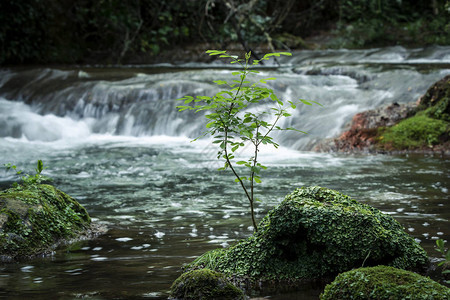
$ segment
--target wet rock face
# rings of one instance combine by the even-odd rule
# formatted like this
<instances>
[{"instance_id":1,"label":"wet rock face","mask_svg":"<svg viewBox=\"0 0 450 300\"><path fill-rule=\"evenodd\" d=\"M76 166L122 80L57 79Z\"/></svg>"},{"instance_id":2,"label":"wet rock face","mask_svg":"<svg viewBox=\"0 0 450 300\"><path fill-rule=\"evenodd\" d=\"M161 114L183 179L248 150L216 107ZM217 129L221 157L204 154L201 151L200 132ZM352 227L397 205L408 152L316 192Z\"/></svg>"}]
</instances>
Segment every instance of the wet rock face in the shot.
<instances>
[{"instance_id":1,"label":"wet rock face","mask_svg":"<svg viewBox=\"0 0 450 300\"><path fill-rule=\"evenodd\" d=\"M450 149L450 74L430 87L426 93L416 103L400 104L395 103L384 107L359 113L354 116L349 129L338 138L321 142L313 150L321 152L381 152L414 151L449 153Z\"/></svg>"},{"instance_id":2,"label":"wet rock face","mask_svg":"<svg viewBox=\"0 0 450 300\"><path fill-rule=\"evenodd\" d=\"M322 300L349 299L429 299L442 300L450 298L450 289L428 278L415 273L386 266L376 266L378 267L361 268L346 272L338 275L334 281L325 287L324 291L319 298Z\"/></svg>"},{"instance_id":3,"label":"wet rock face","mask_svg":"<svg viewBox=\"0 0 450 300\"><path fill-rule=\"evenodd\" d=\"M428 257L420 245L404 231L402 226L390 216L370 206L362 204L339 192L321 187L308 187L299 189L286 197L284 201L268 213L261 222L257 233L227 249L209 251L192 263L188 268L211 268L232 277L243 278L252 278L256 280L277 280L320 279L333 277L337 274L361 266L388 265L403 269L424 270L428 264Z\"/></svg>"},{"instance_id":4,"label":"wet rock face","mask_svg":"<svg viewBox=\"0 0 450 300\"><path fill-rule=\"evenodd\" d=\"M51 252L57 245L86 234L91 230L91 220L86 210L73 198L52 186L41 184L26 187L20 186L0 192L0 260L7 261L13 261L45 254Z\"/></svg>"},{"instance_id":5,"label":"wet rock face","mask_svg":"<svg viewBox=\"0 0 450 300\"><path fill-rule=\"evenodd\" d=\"M419 103L418 110L425 110L428 116L435 119L446 120L444 121L450 122L450 75L448 75L439 81L429 88L425 94L419 99Z\"/></svg>"},{"instance_id":6,"label":"wet rock face","mask_svg":"<svg viewBox=\"0 0 450 300\"><path fill-rule=\"evenodd\" d=\"M416 106L414 103L402 104L395 103L388 106L356 114L353 118L350 129L342 134L339 138L335 140L334 151L348 152L361 151L368 151L376 141L376 138L378 134L378 128L392 126L402 120L411 116L415 112Z\"/></svg>"}]
</instances>

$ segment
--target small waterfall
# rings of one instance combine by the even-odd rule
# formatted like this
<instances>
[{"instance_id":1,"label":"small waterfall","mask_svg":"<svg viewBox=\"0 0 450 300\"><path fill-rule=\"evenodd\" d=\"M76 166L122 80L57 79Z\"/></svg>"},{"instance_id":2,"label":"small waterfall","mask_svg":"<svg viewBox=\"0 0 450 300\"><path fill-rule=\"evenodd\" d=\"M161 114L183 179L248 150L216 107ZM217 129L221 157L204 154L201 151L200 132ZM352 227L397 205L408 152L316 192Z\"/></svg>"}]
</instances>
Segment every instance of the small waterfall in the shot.
<instances>
[{"instance_id":1,"label":"small waterfall","mask_svg":"<svg viewBox=\"0 0 450 300\"><path fill-rule=\"evenodd\" d=\"M0 71L0 137L23 138L28 140L51 141L69 139L82 139L92 134L135 136L152 136L157 135L197 137L204 129L204 121L200 114L176 111L177 99L187 95L212 95L219 90L211 81L217 79L232 79L223 65L199 65L194 69L190 63L184 67L163 67L151 66L112 68L37 69L33 68L7 69ZM450 55L449 46L410 50L399 47L382 49L352 50L303 51L282 60L282 66L278 68L271 66L261 70L260 77L278 77L271 85L279 97L288 100L307 99L319 102L324 107L300 105L284 125L308 132L306 136L291 132L284 132L279 137L283 145L296 149L308 150L316 143L325 138L335 137L341 133L354 114L394 102L407 102L416 101L430 85L449 73Z\"/></svg>"}]
</instances>

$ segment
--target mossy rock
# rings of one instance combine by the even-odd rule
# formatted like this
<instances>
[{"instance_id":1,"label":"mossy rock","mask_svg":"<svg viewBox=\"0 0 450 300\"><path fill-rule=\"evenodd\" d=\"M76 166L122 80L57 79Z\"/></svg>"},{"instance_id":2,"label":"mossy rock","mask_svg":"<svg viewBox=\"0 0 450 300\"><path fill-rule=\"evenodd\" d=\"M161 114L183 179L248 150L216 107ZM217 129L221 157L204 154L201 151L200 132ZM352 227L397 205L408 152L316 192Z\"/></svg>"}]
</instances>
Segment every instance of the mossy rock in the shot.
<instances>
[{"instance_id":1,"label":"mossy rock","mask_svg":"<svg viewBox=\"0 0 450 300\"><path fill-rule=\"evenodd\" d=\"M450 133L450 123L446 121L431 118L423 112L419 112L414 116L406 119L391 127L381 129L380 132L379 143L384 146L387 150L395 149L400 150L416 149L418 148L431 147L435 145L442 144L448 141Z\"/></svg>"},{"instance_id":2,"label":"mossy rock","mask_svg":"<svg viewBox=\"0 0 450 300\"><path fill-rule=\"evenodd\" d=\"M450 75L448 75L429 88L425 94L421 97L420 102L415 115L401 121L397 124L391 127L379 128L379 133L376 139L381 147L386 150L399 150L432 149L439 145L436 149L444 148L448 148L450 137Z\"/></svg>"},{"instance_id":3,"label":"mossy rock","mask_svg":"<svg viewBox=\"0 0 450 300\"><path fill-rule=\"evenodd\" d=\"M450 299L450 289L428 278L412 272L386 266L377 266L375 267L360 268L343 273L337 276L333 282L326 286L324 291L319 298L322 300L357 299L422 299L439 300Z\"/></svg>"},{"instance_id":4,"label":"mossy rock","mask_svg":"<svg viewBox=\"0 0 450 300\"><path fill-rule=\"evenodd\" d=\"M169 299L200 300L218 299L219 300L234 300L247 299L244 293L230 282L228 280L225 275L208 269L202 269L200 270L195 270L184 273L177 279L174 282L171 287Z\"/></svg>"},{"instance_id":5,"label":"mossy rock","mask_svg":"<svg viewBox=\"0 0 450 300\"><path fill-rule=\"evenodd\" d=\"M333 278L339 273L361 266L388 265L404 269L423 271L429 263L427 255L421 246L403 230L402 226L390 216L384 214L376 208L358 202L345 195L333 190L319 187L307 187L296 190L285 198L281 203L267 214L260 224L258 232L227 249L218 249L206 253L186 267L192 269L206 267L223 273L231 277L259 280L291 281L297 279L314 279Z\"/></svg>"},{"instance_id":6,"label":"mossy rock","mask_svg":"<svg viewBox=\"0 0 450 300\"><path fill-rule=\"evenodd\" d=\"M450 122L450 75L448 75L430 87L425 94L421 97L420 102L418 108L420 110L424 110L427 116L434 119L444 120L445 121Z\"/></svg>"},{"instance_id":7,"label":"mossy rock","mask_svg":"<svg viewBox=\"0 0 450 300\"><path fill-rule=\"evenodd\" d=\"M19 186L0 192L0 260L6 261L23 259L51 252L57 245L61 243L77 237L90 229L91 220L86 210L73 198L61 191L50 185L41 184L41 185Z\"/></svg>"}]
</instances>

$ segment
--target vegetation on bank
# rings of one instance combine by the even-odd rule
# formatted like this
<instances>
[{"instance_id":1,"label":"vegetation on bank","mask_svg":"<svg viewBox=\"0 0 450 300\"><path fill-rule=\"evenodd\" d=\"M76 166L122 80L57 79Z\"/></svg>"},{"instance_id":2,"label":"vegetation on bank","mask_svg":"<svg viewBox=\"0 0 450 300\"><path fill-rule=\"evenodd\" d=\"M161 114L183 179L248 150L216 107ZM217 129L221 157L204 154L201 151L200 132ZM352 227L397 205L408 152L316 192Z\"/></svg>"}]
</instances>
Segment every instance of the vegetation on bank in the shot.
<instances>
[{"instance_id":1,"label":"vegetation on bank","mask_svg":"<svg viewBox=\"0 0 450 300\"><path fill-rule=\"evenodd\" d=\"M338 275L332 283L327 285L320 297L321 300L360 299L427 299L442 300L450 298L450 289L428 278L415 273L386 266L377 266L375 267L361 268L349 271Z\"/></svg>"},{"instance_id":2,"label":"vegetation on bank","mask_svg":"<svg viewBox=\"0 0 450 300\"><path fill-rule=\"evenodd\" d=\"M421 99L415 115L405 119L393 126L389 127L382 127L378 129L378 135L376 138L379 147L386 150L399 150L432 149L437 145L443 145L447 149L450 137L450 74L436 83L429 89Z\"/></svg>"},{"instance_id":3,"label":"vegetation on bank","mask_svg":"<svg viewBox=\"0 0 450 300\"><path fill-rule=\"evenodd\" d=\"M120 1L114 0L89 1L85 0L30 0L24 1L6 0L0 2L0 64L47 63L140 63L162 58L169 49L176 49L182 56L175 56L173 50L166 60L186 59L184 50L187 45L213 44L215 48L229 48L233 44L239 43L247 53L251 47L261 46L271 51L278 49L288 50L306 46L302 40L325 31L335 37L328 46L337 47L365 47L400 44L410 46L435 44L450 45L450 5L448 0L419 1L411 0L394 1L388 0L308 0L304 1L286 0L201 0L197 1L159 0Z\"/></svg>"}]
</instances>

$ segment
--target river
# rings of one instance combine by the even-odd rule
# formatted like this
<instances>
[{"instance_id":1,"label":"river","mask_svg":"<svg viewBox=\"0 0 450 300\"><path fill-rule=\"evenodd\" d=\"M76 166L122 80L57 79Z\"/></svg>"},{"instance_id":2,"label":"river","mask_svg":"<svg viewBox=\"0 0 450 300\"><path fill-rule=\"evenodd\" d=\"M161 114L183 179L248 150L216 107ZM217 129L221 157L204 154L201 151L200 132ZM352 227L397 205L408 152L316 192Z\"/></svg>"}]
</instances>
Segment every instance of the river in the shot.
<instances>
[{"instance_id":1,"label":"river","mask_svg":"<svg viewBox=\"0 0 450 300\"><path fill-rule=\"evenodd\" d=\"M230 173L217 171L216 149L206 140L190 141L202 132L205 124L199 115L176 112L176 99L185 95L214 94L216 87L210 80L229 78L229 66L220 63L204 64L189 63L181 65L161 65L109 67L103 66L20 67L0 69L0 164L11 163L31 173L38 159L42 159L47 168L44 173L54 179L54 185L79 200L87 209L94 221L108 226L109 231L95 240L77 242L68 249L58 250L52 256L19 263L0 265L0 297L11 299L165 299L170 285L181 273L180 267L210 249L228 246L252 233L248 204ZM260 76L278 78L271 86L282 97L292 99L302 98L320 102L324 107L301 106L286 125L308 132L307 136L292 132L278 135L280 149L263 148L259 160L270 168L262 174L263 183L258 186L257 192L262 201L257 207L258 221L287 194L301 186L317 185L335 189L393 216L426 250L431 258L439 255L434 249L435 239L450 239L449 178L450 160L445 157L421 155L351 155L309 152L318 141L339 135L355 113L394 102L403 103L415 101L435 82L450 73L450 47L409 48L391 47L379 49L303 51L280 60L281 66L270 64L261 68ZM259 294L272 299L317 299L322 287L302 287L298 292L269 291ZM0 186L5 188L18 178L0 169Z\"/></svg>"}]
</instances>

